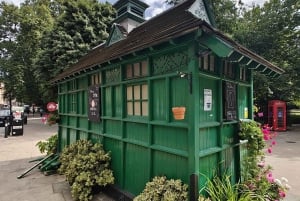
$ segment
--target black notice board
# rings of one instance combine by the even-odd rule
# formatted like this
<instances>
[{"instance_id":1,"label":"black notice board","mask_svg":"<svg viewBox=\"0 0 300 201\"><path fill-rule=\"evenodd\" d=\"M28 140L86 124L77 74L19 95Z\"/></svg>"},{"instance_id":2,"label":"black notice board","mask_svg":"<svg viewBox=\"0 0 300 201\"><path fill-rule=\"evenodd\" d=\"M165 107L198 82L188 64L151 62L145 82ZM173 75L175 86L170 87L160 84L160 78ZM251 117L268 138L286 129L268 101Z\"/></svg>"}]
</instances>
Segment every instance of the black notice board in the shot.
<instances>
[{"instance_id":1,"label":"black notice board","mask_svg":"<svg viewBox=\"0 0 300 201\"><path fill-rule=\"evenodd\" d=\"M224 83L225 101L225 116L226 120L236 120L237 118L237 112L236 89L236 84L230 82L226 82Z\"/></svg>"},{"instance_id":2,"label":"black notice board","mask_svg":"<svg viewBox=\"0 0 300 201\"><path fill-rule=\"evenodd\" d=\"M88 119L89 121L98 122L100 121L100 115L101 109L100 111L101 106L100 101L100 86L98 85L93 85L89 87L88 92Z\"/></svg>"}]
</instances>

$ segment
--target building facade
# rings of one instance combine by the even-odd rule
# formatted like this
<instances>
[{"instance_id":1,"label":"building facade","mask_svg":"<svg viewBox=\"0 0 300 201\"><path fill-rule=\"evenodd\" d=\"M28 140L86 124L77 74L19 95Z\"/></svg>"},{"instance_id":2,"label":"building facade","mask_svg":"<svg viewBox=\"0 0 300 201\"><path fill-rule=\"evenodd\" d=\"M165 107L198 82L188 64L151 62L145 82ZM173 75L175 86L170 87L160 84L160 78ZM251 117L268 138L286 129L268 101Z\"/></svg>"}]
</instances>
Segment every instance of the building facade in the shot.
<instances>
[{"instance_id":1,"label":"building facade","mask_svg":"<svg viewBox=\"0 0 300 201\"><path fill-rule=\"evenodd\" d=\"M100 45L92 50L77 63L52 81L58 87L60 108L59 145L60 150L79 139L86 139L102 143L107 151L111 151L113 169L116 180L114 188L119 190L129 200L142 191L146 183L155 176L164 175L169 178L180 179L189 185L190 200L197 200L198 192L205 183L205 175L209 178L216 173L221 174L226 171L232 175L233 182L237 182L240 178L241 165L240 144L238 136L238 124L240 119L252 119L253 82L252 75L253 71L258 71L269 76L277 77L284 71L230 39L216 29L208 3L201 0L188 0L145 22L140 21L147 6L138 0L120 0L115 5L118 12L118 17L106 44ZM174 119L172 112L173 107L185 107L185 119L178 120ZM129 29L124 26L125 21L132 22Z\"/></svg>"}]
</instances>

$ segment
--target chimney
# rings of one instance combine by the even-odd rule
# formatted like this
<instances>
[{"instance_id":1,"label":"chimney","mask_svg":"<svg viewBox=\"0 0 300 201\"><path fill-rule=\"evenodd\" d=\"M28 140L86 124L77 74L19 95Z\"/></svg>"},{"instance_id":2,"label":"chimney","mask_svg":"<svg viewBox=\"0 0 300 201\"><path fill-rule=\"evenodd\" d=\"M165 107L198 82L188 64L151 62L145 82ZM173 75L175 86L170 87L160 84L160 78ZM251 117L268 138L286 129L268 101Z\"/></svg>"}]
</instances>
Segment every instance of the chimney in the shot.
<instances>
[{"instance_id":1,"label":"chimney","mask_svg":"<svg viewBox=\"0 0 300 201\"><path fill-rule=\"evenodd\" d=\"M114 23L121 25L127 32L128 33L137 26L145 21L145 11L149 6L145 3L139 0L118 0L113 6L117 11L117 15L115 21L114 19Z\"/></svg>"}]
</instances>

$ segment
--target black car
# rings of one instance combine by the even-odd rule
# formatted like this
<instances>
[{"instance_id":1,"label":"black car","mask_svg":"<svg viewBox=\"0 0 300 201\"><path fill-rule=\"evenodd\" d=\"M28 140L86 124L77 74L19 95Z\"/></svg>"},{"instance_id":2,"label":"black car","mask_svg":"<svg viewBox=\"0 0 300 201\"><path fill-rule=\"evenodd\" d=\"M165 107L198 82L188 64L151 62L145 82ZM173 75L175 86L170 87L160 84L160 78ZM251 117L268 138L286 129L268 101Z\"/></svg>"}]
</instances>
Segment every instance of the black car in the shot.
<instances>
[{"instance_id":1,"label":"black car","mask_svg":"<svg viewBox=\"0 0 300 201\"><path fill-rule=\"evenodd\" d=\"M12 112L14 119L22 119L24 125L25 124L26 126L27 122L27 113L24 112L24 108L19 106L13 106L12 108Z\"/></svg>"},{"instance_id":2,"label":"black car","mask_svg":"<svg viewBox=\"0 0 300 201\"><path fill-rule=\"evenodd\" d=\"M0 111L0 127L4 127L5 126L5 122L11 118L10 110L8 109L3 109L1 110Z\"/></svg>"}]
</instances>

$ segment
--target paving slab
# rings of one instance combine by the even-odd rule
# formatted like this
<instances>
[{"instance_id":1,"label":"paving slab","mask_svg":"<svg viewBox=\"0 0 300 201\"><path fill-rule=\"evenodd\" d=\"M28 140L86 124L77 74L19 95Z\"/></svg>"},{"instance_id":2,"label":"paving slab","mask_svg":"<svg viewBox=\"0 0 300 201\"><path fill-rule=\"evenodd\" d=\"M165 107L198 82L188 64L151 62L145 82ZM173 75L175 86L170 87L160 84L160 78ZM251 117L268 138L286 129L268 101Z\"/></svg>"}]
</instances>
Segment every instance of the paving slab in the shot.
<instances>
[{"instance_id":1,"label":"paving slab","mask_svg":"<svg viewBox=\"0 0 300 201\"><path fill-rule=\"evenodd\" d=\"M40 119L29 119L28 125L25 125L25 131L23 136L10 136L4 139L4 128L0 128L0 201L74 201L71 196L69 184L65 181L64 176L57 174L46 176L37 168L30 172L23 178L19 179L16 178L36 163L35 162L29 163L29 161L37 158L43 156L35 145L39 140L45 140L57 131L57 127L51 127L42 124ZM273 148L273 153L266 156L266 162L274 168L273 173L276 178L286 177L289 181L289 185L292 186L284 201L300 201L300 125L294 125L285 132L279 132L276 138L277 143ZM92 201L115 201L101 192L94 197Z\"/></svg>"},{"instance_id":2,"label":"paving slab","mask_svg":"<svg viewBox=\"0 0 300 201\"><path fill-rule=\"evenodd\" d=\"M300 125L293 125L285 132L277 132L277 136L275 137L276 145L272 149L272 154L266 154L266 163L273 167L273 173L274 177L279 179L283 177L288 178L288 183L292 188L288 191L286 196L285 201L300 201L300 170L299 172L300 166Z\"/></svg>"}]
</instances>

